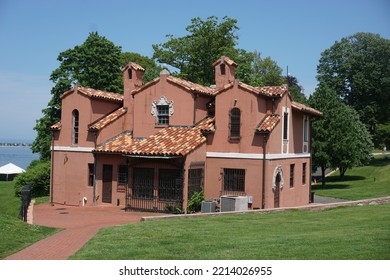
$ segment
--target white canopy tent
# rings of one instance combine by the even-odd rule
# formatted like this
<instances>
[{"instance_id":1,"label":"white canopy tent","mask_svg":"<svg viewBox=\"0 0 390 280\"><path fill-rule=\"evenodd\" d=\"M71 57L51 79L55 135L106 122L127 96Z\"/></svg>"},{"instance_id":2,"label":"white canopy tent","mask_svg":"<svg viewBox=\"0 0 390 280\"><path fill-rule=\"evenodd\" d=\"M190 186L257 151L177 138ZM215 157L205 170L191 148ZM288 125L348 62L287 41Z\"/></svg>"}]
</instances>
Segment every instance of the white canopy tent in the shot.
<instances>
[{"instance_id":1,"label":"white canopy tent","mask_svg":"<svg viewBox=\"0 0 390 280\"><path fill-rule=\"evenodd\" d=\"M7 182L10 178L12 178L18 174L25 172L25 170L11 163L9 163L5 165L0 167L0 175L6 175L5 176ZM4 176L0 176L2 177Z\"/></svg>"}]
</instances>

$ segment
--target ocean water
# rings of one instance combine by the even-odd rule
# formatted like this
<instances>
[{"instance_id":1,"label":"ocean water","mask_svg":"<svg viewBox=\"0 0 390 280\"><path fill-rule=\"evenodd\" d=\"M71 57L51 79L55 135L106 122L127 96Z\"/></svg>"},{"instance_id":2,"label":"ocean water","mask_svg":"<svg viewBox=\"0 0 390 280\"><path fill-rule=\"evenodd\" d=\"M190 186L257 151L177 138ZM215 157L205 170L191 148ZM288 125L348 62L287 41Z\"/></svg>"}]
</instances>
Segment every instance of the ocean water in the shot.
<instances>
[{"instance_id":1,"label":"ocean water","mask_svg":"<svg viewBox=\"0 0 390 280\"><path fill-rule=\"evenodd\" d=\"M13 147L5 146L0 146L0 167L9 163L12 163L24 169L26 169L33 160L38 159L39 159L39 154L33 153L32 152L30 147L28 146L11 146Z\"/></svg>"}]
</instances>

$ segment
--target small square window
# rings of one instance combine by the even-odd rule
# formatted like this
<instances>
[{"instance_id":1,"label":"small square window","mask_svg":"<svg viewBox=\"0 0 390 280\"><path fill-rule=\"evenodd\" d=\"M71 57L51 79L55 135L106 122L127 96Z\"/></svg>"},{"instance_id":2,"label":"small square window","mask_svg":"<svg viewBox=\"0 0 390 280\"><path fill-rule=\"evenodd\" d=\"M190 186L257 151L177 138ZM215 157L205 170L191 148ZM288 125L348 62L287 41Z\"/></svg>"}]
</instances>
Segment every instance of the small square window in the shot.
<instances>
[{"instance_id":1,"label":"small square window","mask_svg":"<svg viewBox=\"0 0 390 280\"><path fill-rule=\"evenodd\" d=\"M169 105L157 105L157 124L160 125L169 125Z\"/></svg>"}]
</instances>

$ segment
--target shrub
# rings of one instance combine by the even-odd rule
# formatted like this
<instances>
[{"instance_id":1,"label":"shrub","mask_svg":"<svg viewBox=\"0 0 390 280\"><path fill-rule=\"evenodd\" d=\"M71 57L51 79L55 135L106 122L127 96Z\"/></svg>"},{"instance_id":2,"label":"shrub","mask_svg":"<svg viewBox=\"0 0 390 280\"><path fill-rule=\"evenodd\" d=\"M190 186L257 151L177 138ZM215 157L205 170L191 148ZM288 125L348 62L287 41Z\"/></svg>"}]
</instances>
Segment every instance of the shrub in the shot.
<instances>
[{"instance_id":1,"label":"shrub","mask_svg":"<svg viewBox=\"0 0 390 280\"><path fill-rule=\"evenodd\" d=\"M203 200L204 202L204 194L203 190L201 190L197 192L194 192L188 202L187 212L189 213L193 213L198 212L201 210L201 204Z\"/></svg>"},{"instance_id":2,"label":"shrub","mask_svg":"<svg viewBox=\"0 0 390 280\"><path fill-rule=\"evenodd\" d=\"M44 196L49 194L50 184L50 161L40 161L36 160L31 163L25 172L18 175L15 179L15 195L20 197L20 191L23 186L27 185L31 185L31 196L34 197Z\"/></svg>"}]
</instances>

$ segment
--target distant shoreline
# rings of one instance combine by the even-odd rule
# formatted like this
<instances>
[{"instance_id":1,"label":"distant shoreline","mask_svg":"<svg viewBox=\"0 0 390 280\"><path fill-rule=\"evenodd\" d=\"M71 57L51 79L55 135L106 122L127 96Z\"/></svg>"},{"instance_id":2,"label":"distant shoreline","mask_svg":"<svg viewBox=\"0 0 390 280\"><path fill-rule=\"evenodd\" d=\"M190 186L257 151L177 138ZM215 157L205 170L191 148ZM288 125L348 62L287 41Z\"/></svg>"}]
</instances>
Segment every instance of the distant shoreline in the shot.
<instances>
[{"instance_id":1,"label":"distant shoreline","mask_svg":"<svg viewBox=\"0 0 390 280\"><path fill-rule=\"evenodd\" d=\"M30 143L0 143L0 147L30 147L33 145Z\"/></svg>"}]
</instances>

